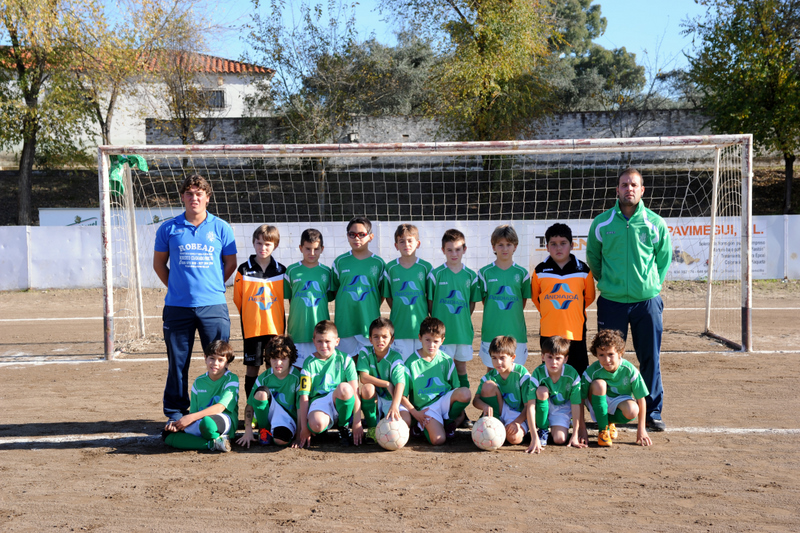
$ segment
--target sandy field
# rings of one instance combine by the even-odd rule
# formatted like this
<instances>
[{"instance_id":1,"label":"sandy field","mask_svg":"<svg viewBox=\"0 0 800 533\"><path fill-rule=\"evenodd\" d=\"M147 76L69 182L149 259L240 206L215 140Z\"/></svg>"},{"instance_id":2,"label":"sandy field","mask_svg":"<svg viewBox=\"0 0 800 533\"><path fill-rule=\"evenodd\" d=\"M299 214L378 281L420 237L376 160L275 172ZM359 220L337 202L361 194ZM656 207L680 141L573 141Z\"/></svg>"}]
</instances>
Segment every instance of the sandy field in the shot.
<instances>
[{"instance_id":1,"label":"sandy field","mask_svg":"<svg viewBox=\"0 0 800 533\"><path fill-rule=\"evenodd\" d=\"M757 283L754 315L756 353L738 354L694 334L695 312L666 312L663 360L666 433L651 433L655 445L646 449L635 444L635 427L625 428L612 448L592 446L582 450L549 445L540 456L525 455L525 446L507 446L497 452L479 452L466 430L460 430L455 441L437 449L415 439L399 452L387 452L374 445L342 449L335 434L315 438L309 451L256 446L248 450L235 446L232 453L184 452L166 448L157 436L164 422L160 404L166 371L165 349L158 339L112 361L102 361L101 291L90 290L0 293L0 488L0 529L7 531L194 531L223 528L227 530L334 531L367 530L586 531L611 528L615 531L800 531L800 437L798 381L800 285L793 283ZM469 367L473 393L483 371L477 359ZM192 361L191 378L205 371L201 360ZM232 338L238 351L242 344L235 318ZM239 357L230 368L241 376L245 375ZM538 315L529 314L531 333L537 330ZM533 352L527 366L532 369L539 352Z\"/></svg>"}]
</instances>

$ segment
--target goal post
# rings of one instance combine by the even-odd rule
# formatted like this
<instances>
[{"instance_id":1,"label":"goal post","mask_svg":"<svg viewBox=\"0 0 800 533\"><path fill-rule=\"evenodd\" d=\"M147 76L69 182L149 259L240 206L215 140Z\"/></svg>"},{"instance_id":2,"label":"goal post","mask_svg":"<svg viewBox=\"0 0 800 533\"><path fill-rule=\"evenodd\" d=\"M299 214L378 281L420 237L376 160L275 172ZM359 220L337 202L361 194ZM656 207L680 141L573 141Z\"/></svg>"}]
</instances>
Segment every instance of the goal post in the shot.
<instances>
[{"instance_id":1,"label":"goal post","mask_svg":"<svg viewBox=\"0 0 800 533\"><path fill-rule=\"evenodd\" d=\"M376 238L370 248L386 259L394 257L393 228L402 221L419 225L423 244L418 255L435 264L441 263L440 240L443 230L456 226L468 236L467 266L476 269L494 260L488 241L493 227L502 222L513 224L521 238L515 260L529 270L546 258L543 233L550 224L563 221L573 228L576 256L585 259L585 241L591 219L613 206L619 173L632 165L644 175L645 205L666 219L673 240L673 259L663 293L666 309L683 309L697 320L691 334L705 335L738 350L752 350L752 135L671 137L481 142L279 145L105 146L98 149L103 272L105 356L111 359L116 352L136 351L142 342L160 340L164 287L151 268L155 232L160 223L183 212L178 190L185 177L196 173L208 178L214 190L208 210L233 225L241 262L250 255L252 230L262 223L274 224L281 230L281 246L275 254L284 265L299 260L299 235L306 227L318 227L325 237L325 264L347 250L343 227L352 216L363 215L374 221ZM108 183L112 156L134 156L145 158L149 171L125 168L121 185Z\"/></svg>"}]
</instances>

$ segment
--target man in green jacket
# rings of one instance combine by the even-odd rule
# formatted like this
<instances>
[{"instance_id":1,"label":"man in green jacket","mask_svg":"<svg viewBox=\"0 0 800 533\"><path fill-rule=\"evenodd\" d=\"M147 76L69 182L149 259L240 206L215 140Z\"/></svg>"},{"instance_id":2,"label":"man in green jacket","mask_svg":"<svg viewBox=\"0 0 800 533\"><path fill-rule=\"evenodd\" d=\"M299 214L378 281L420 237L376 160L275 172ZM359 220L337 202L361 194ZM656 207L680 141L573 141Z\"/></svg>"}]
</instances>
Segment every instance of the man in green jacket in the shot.
<instances>
[{"instance_id":1,"label":"man in green jacket","mask_svg":"<svg viewBox=\"0 0 800 533\"><path fill-rule=\"evenodd\" d=\"M660 354L663 325L662 319L663 303L659 295L672 259L671 240L667 225L661 217L645 207L641 200L644 190L642 174L630 167L621 174L618 181L616 206L595 218L590 227L587 244L587 261L596 280L600 295L597 301L598 315L598 329L620 330L626 338L629 324L642 376L650 392L646 399L647 413L647 428L662 432L666 426L662 419L663 393L660 364Z\"/></svg>"}]
</instances>

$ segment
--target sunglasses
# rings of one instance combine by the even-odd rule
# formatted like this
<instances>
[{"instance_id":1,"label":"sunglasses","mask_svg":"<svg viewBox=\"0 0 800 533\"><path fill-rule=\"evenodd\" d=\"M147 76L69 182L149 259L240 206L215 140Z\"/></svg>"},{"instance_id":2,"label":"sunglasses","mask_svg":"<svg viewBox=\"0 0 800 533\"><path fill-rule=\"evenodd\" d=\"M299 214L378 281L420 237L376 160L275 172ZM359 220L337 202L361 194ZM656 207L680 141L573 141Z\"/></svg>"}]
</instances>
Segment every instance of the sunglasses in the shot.
<instances>
[{"instance_id":1,"label":"sunglasses","mask_svg":"<svg viewBox=\"0 0 800 533\"><path fill-rule=\"evenodd\" d=\"M362 239L366 238L369 234L370 233L362 232L348 232L347 234L350 239L354 239L359 238L357 239Z\"/></svg>"}]
</instances>

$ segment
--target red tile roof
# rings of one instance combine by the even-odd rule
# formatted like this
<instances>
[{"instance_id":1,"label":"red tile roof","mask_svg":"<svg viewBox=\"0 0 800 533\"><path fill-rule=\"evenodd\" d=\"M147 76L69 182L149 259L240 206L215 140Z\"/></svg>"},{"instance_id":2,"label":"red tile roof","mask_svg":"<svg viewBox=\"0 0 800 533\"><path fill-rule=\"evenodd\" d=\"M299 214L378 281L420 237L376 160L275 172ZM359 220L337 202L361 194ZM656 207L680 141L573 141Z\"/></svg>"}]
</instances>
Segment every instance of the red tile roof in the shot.
<instances>
[{"instance_id":1,"label":"red tile roof","mask_svg":"<svg viewBox=\"0 0 800 533\"><path fill-rule=\"evenodd\" d=\"M193 63L197 65L200 71L206 73L228 73L235 74L239 73L260 74L272 75L274 70L264 67L252 64L199 53L185 54L181 53L181 61L188 59ZM149 69L155 70L159 70L159 58L168 52L163 51L154 53L147 65Z\"/></svg>"}]
</instances>

